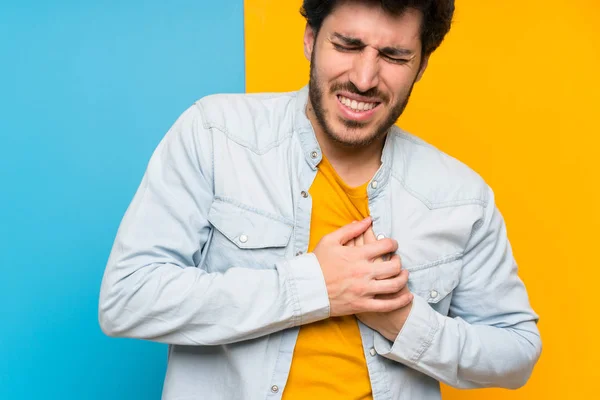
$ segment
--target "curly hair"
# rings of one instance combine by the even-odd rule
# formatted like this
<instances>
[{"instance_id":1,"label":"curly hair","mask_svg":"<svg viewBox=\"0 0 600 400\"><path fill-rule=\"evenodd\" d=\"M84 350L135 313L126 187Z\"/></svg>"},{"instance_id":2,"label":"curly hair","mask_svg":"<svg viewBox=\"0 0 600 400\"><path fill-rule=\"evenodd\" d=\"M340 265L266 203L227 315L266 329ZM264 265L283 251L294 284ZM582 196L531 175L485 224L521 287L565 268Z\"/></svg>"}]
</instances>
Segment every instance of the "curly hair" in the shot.
<instances>
[{"instance_id":1,"label":"curly hair","mask_svg":"<svg viewBox=\"0 0 600 400\"><path fill-rule=\"evenodd\" d=\"M446 35L450 29L455 8L454 4L454 0L352 0L368 4L374 4L379 5L386 11L394 15L401 15L408 9L415 9L421 12L423 16L423 22L421 28L421 35L422 51L424 55L428 55L438 48ZM303 4L300 12L307 22L317 35L324 20L334 9L339 4L347 0L303 0Z\"/></svg>"}]
</instances>

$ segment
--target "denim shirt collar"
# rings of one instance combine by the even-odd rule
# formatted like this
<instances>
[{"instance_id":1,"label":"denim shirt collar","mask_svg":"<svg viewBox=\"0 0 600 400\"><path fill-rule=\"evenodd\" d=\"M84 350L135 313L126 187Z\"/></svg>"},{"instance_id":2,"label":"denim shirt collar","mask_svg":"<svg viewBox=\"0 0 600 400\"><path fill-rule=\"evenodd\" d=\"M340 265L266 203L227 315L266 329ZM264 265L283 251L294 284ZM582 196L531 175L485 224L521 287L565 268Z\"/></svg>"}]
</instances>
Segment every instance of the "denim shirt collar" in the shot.
<instances>
[{"instance_id":1,"label":"denim shirt collar","mask_svg":"<svg viewBox=\"0 0 600 400\"><path fill-rule=\"evenodd\" d=\"M294 118L293 123L294 131L298 138L301 144L305 159L312 169L316 170L318 165L322 159L322 152L318 142L312 125L306 114L306 107L308 99L308 84L297 92L294 107ZM370 198L378 195L383 188L387 184L390 175L394 149L394 138L397 127L393 126L387 134L381 158L382 164L372 179L369 184L368 192Z\"/></svg>"}]
</instances>

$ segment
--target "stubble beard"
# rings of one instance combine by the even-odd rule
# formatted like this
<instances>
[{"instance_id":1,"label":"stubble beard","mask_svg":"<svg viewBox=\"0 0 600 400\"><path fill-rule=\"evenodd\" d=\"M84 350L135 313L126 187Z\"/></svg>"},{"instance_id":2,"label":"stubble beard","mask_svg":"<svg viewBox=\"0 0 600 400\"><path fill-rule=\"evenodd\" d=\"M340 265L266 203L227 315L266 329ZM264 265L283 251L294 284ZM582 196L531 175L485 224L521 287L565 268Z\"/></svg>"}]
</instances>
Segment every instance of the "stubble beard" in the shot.
<instances>
[{"instance_id":1,"label":"stubble beard","mask_svg":"<svg viewBox=\"0 0 600 400\"><path fill-rule=\"evenodd\" d=\"M371 89L366 92L361 92L350 82L333 84L329 89L324 88L325 84L319 80L315 63L315 51L313 51L310 64L309 97L317 122L325 135L332 141L345 147L357 149L367 147L385 136L404 111L407 105L415 83L416 79L412 82L410 89L405 97L400 99L393 105L386 118L367 135L359 135L360 130L364 129L369 124L340 118L338 120L343 124L346 129L345 135L340 132L335 132L327 120L327 112L323 106L325 91L332 95L338 90L345 90L359 95L368 96L375 96L386 100L389 98L382 94L375 88Z\"/></svg>"}]
</instances>

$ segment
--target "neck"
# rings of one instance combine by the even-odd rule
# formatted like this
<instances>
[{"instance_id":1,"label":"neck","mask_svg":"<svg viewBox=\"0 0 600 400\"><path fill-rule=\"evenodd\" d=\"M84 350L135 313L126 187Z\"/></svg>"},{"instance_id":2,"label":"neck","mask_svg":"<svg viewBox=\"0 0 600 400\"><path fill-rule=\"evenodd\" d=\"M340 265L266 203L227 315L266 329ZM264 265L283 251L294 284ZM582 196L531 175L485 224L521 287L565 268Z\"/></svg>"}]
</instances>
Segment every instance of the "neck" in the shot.
<instances>
[{"instance_id":1,"label":"neck","mask_svg":"<svg viewBox=\"0 0 600 400\"><path fill-rule=\"evenodd\" d=\"M323 153L346 184L352 187L359 186L369 181L377 171L381 165L381 158L386 136L379 138L369 145L357 147L344 145L334 140L326 134L317 121L309 101L306 112L315 132L315 135Z\"/></svg>"}]
</instances>

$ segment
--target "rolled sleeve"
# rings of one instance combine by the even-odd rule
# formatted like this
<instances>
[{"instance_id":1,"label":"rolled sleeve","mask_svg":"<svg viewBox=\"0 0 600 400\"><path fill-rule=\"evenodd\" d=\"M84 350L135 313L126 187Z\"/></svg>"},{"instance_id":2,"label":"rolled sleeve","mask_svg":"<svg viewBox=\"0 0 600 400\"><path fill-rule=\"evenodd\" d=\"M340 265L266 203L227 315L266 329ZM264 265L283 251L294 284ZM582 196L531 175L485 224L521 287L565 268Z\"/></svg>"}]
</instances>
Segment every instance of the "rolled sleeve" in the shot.
<instances>
[{"instance_id":1,"label":"rolled sleeve","mask_svg":"<svg viewBox=\"0 0 600 400\"><path fill-rule=\"evenodd\" d=\"M312 252L296 257L284 265L288 286L294 300L296 326L318 321L329 317L330 309L328 294L323 274L316 256Z\"/></svg>"},{"instance_id":2,"label":"rolled sleeve","mask_svg":"<svg viewBox=\"0 0 600 400\"><path fill-rule=\"evenodd\" d=\"M541 342L537 325L538 317L529 304L526 288L519 278L517 268L507 236L504 220L493 202L493 194L489 188L490 200L482 209L481 216L473 225L472 234L463 254L460 280L453 292L448 317L437 312L422 298L416 295L409 317L393 344L378 334L375 338L375 348L383 357L402 363L435 379L457 388L499 387L513 389L523 386L529 378L541 352Z\"/></svg>"},{"instance_id":3,"label":"rolled sleeve","mask_svg":"<svg viewBox=\"0 0 600 400\"><path fill-rule=\"evenodd\" d=\"M412 364L417 363L421 356L430 346L440 326L438 319L438 315L428 304L425 300L418 296L414 296L413 305L405 324L394 342L391 342L377 332L375 335L374 347L378 354L395 361L407 364Z\"/></svg>"}]
</instances>

